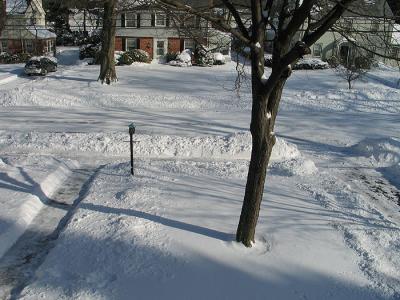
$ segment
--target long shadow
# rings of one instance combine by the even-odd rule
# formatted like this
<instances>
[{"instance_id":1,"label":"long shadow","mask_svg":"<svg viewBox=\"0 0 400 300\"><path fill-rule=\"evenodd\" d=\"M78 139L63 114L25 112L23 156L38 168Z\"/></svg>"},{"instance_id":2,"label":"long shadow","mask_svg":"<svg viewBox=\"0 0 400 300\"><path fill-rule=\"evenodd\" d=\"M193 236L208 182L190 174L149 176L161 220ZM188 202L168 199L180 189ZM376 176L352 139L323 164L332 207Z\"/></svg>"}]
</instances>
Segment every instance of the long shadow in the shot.
<instances>
[{"instance_id":1,"label":"long shadow","mask_svg":"<svg viewBox=\"0 0 400 300\"><path fill-rule=\"evenodd\" d=\"M212 254L213 250L208 252L185 250L192 258L185 262L181 256L174 252L169 253L161 248L151 246L144 243L133 243L129 240L115 239L107 235L95 236L83 230L82 232L67 232L59 241L57 247L48 250L50 254L40 268L40 274L35 277L35 270L31 270L25 275L22 268L19 273L12 269L0 271L0 283L11 284L22 276L28 276L32 285L27 296L23 291L24 285L18 290L13 290L10 299L18 299L22 296L55 299L74 299L82 297L87 298L118 299L190 299L194 300L207 299L335 299L362 299L366 300L387 299L377 288L361 286L354 280L332 276L341 269L340 265L331 273L311 265L297 265L278 253L253 256L254 252L249 251L239 255L222 244L216 251L226 251L227 255L223 260ZM246 267L242 266L235 261L241 257L246 260ZM273 262L277 256L283 264ZM30 258L32 263L36 258Z\"/></svg>"},{"instance_id":2,"label":"long shadow","mask_svg":"<svg viewBox=\"0 0 400 300\"><path fill-rule=\"evenodd\" d=\"M283 134L279 134L278 136L284 138L289 141L291 141L305 149L314 151L317 150L321 152L327 151L332 152L340 156L347 156L348 154L349 153L345 153L348 149L349 148L331 145L313 141L306 139L291 136Z\"/></svg>"},{"instance_id":3,"label":"long shadow","mask_svg":"<svg viewBox=\"0 0 400 300\"><path fill-rule=\"evenodd\" d=\"M16 167L27 183L15 179L11 177L7 174L3 172L0 172L0 188L2 188L19 192L36 195L40 201L45 205L50 206L61 209L67 209L65 205L57 202L57 201L48 197L44 192L40 184L33 180L33 178L21 167Z\"/></svg>"},{"instance_id":4,"label":"long shadow","mask_svg":"<svg viewBox=\"0 0 400 300\"><path fill-rule=\"evenodd\" d=\"M88 79L80 77L72 77L64 76L58 75L60 76L52 75L47 75L46 77L55 79L60 80L67 80L74 81L87 82L91 83L92 82L97 82L97 80L92 79Z\"/></svg>"},{"instance_id":5,"label":"long shadow","mask_svg":"<svg viewBox=\"0 0 400 300\"><path fill-rule=\"evenodd\" d=\"M227 233L204 227L166 218L139 211L132 209L126 209L109 207L88 203L83 203L79 206L81 208L108 214L114 214L131 216L144 219L167 226L182 230L189 231L194 233L223 241L234 241L234 235Z\"/></svg>"},{"instance_id":6,"label":"long shadow","mask_svg":"<svg viewBox=\"0 0 400 300\"><path fill-rule=\"evenodd\" d=\"M98 173L104 166L100 166L85 182L72 204L63 209L69 210L58 223L53 231L40 230L36 231L29 228L5 254L0 261L0 287L5 284L12 285L10 292L10 299L18 299L23 288L33 279L33 275L43 262L51 249L55 246L55 242L59 237L60 234L72 217L78 204L85 198L90 187L94 179ZM35 218L32 223L41 223L42 218L47 217L39 214Z\"/></svg>"}]
</instances>

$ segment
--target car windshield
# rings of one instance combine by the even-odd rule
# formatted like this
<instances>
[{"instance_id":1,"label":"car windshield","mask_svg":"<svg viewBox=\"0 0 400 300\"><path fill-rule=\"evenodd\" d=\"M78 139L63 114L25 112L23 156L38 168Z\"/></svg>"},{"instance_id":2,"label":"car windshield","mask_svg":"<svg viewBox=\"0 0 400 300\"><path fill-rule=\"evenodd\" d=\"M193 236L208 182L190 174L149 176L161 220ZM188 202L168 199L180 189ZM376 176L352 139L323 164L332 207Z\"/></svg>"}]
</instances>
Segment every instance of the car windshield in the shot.
<instances>
[{"instance_id":1,"label":"car windshield","mask_svg":"<svg viewBox=\"0 0 400 300\"><path fill-rule=\"evenodd\" d=\"M31 61L30 61L25 65L28 67L40 67L40 62L35 60Z\"/></svg>"}]
</instances>

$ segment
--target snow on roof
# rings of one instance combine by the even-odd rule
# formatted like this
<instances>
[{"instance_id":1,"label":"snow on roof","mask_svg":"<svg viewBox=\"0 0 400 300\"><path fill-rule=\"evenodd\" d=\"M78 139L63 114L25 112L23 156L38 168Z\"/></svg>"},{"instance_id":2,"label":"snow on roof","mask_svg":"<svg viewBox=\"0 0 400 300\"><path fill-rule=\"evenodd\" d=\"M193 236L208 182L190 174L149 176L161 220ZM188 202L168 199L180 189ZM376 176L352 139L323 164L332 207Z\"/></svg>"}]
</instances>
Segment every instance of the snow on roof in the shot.
<instances>
[{"instance_id":1,"label":"snow on roof","mask_svg":"<svg viewBox=\"0 0 400 300\"><path fill-rule=\"evenodd\" d=\"M36 36L36 34L38 38L46 39L49 38L56 38L56 34L48 30L48 28L44 26L31 26L27 27L27 29L30 33Z\"/></svg>"},{"instance_id":2,"label":"snow on roof","mask_svg":"<svg viewBox=\"0 0 400 300\"><path fill-rule=\"evenodd\" d=\"M28 7L28 4L26 0L7 0L6 3L6 12L9 14L24 14Z\"/></svg>"}]
</instances>

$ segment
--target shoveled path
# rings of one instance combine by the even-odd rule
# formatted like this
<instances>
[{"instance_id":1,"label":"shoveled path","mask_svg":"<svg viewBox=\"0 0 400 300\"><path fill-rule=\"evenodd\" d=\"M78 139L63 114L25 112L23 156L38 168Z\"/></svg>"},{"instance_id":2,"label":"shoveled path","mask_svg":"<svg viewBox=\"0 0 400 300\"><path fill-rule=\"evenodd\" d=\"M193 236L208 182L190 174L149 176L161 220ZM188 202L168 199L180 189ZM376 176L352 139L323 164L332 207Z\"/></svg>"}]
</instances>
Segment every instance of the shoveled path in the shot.
<instances>
[{"instance_id":1,"label":"shoveled path","mask_svg":"<svg viewBox=\"0 0 400 300\"><path fill-rule=\"evenodd\" d=\"M21 291L33 277L35 271L41 264L50 250L55 245L60 233L72 216L76 207L84 198L92 181L97 173L103 167L95 168L90 165L74 170L71 175L57 191L52 198L47 204L39 213L33 221L28 229L0 260L0 299L17 299Z\"/></svg>"}]
</instances>

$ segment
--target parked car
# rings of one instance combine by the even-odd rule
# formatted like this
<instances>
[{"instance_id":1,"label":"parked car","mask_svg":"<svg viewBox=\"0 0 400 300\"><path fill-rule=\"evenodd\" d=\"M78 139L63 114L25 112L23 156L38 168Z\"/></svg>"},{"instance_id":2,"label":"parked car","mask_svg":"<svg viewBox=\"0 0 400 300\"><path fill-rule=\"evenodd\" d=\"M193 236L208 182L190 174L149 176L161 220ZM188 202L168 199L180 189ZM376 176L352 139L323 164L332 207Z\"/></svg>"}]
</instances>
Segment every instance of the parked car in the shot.
<instances>
[{"instance_id":1,"label":"parked car","mask_svg":"<svg viewBox=\"0 0 400 300\"><path fill-rule=\"evenodd\" d=\"M52 57L46 57L42 56L44 57L32 57L26 64L24 69L26 74L29 75L45 75L49 72L53 72L57 71L58 64L56 59Z\"/></svg>"}]
</instances>

